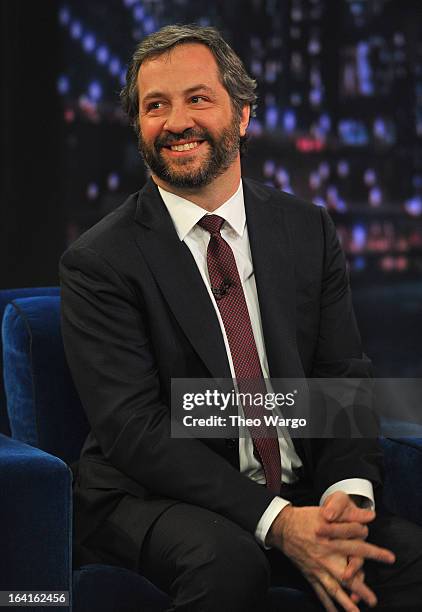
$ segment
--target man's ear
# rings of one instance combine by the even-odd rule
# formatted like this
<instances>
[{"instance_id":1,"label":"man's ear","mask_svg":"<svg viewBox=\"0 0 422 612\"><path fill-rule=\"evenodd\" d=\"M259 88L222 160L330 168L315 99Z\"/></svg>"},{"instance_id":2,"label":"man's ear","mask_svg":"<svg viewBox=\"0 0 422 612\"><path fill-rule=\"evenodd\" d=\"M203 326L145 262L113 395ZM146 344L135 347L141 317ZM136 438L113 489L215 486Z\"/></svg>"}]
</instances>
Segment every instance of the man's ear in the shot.
<instances>
[{"instance_id":1,"label":"man's ear","mask_svg":"<svg viewBox=\"0 0 422 612\"><path fill-rule=\"evenodd\" d=\"M243 137L246 133L247 128L249 124L250 116L251 109L249 104L248 104L244 106L243 107L240 118L240 122L239 131L240 137Z\"/></svg>"}]
</instances>

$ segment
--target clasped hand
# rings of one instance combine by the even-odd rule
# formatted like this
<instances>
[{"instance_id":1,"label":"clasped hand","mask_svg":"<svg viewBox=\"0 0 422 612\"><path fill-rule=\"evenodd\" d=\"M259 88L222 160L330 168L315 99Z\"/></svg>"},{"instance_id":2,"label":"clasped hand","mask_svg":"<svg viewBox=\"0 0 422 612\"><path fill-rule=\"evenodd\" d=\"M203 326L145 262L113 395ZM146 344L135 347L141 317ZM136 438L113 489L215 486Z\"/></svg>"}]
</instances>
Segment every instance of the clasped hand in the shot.
<instances>
[{"instance_id":1,"label":"clasped hand","mask_svg":"<svg viewBox=\"0 0 422 612\"><path fill-rule=\"evenodd\" d=\"M394 563L395 557L391 551L366 542L368 531L367 524L375 519L375 512L367 509L358 508L349 496L342 492L335 492L327 498L323 506L319 507L310 506L302 507L286 506L274 521L267 538L267 544L281 550L301 571L312 586L327 612L337 612L334 602L339 604L348 612L360 612L356 604L362 599L370 606L375 606L377 602L375 594L365 583L365 576L362 568L365 558L385 563Z\"/></svg>"}]
</instances>

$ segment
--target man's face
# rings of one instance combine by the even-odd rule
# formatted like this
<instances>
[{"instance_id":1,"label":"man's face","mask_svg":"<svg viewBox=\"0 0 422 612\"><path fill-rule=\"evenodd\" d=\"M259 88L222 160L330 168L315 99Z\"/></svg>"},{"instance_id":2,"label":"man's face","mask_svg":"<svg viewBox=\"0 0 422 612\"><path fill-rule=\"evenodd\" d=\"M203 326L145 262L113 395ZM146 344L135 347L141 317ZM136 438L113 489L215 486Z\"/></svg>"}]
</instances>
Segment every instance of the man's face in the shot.
<instances>
[{"instance_id":1,"label":"man's face","mask_svg":"<svg viewBox=\"0 0 422 612\"><path fill-rule=\"evenodd\" d=\"M139 148L152 173L169 185L181 188L198 188L209 184L228 169L239 157L239 137L245 133L249 116L249 108L245 107L240 117L235 114L229 96L219 79L218 68L213 55L205 45L191 43L177 46L167 53L142 64L138 76L139 106Z\"/></svg>"}]
</instances>

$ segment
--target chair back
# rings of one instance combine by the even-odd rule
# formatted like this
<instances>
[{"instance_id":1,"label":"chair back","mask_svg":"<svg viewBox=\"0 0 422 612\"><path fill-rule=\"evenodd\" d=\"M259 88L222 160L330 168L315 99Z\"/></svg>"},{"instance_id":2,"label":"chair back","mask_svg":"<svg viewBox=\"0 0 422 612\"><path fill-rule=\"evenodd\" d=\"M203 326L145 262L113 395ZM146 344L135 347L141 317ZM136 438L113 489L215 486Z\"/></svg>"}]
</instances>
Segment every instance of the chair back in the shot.
<instances>
[{"instance_id":1,"label":"chair back","mask_svg":"<svg viewBox=\"0 0 422 612\"><path fill-rule=\"evenodd\" d=\"M12 301L18 298L29 297L37 295L60 295L60 288L56 286L57 287L43 287L29 288L7 289L0 291L0 329L5 307ZM10 436L10 426L7 413L5 391L3 381L3 356L1 334L0 332L0 433Z\"/></svg>"},{"instance_id":2,"label":"chair back","mask_svg":"<svg viewBox=\"0 0 422 612\"><path fill-rule=\"evenodd\" d=\"M6 306L3 319L2 333L3 337L4 382L11 433L13 437L61 458L69 464L78 459L82 445L89 430L89 426L69 370L65 357L60 324L60 295L39 295L35 297L16 298Z\"/></svg>"}]
</instances>

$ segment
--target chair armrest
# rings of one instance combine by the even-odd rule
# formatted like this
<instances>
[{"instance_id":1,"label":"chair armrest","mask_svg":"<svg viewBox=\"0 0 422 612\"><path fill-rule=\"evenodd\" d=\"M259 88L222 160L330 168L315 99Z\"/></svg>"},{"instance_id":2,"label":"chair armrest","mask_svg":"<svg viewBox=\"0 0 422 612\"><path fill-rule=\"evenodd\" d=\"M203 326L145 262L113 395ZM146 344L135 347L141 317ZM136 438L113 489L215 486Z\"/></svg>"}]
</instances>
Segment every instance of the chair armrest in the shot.
<instances>
[{"instance_id":1,"label":"chair armrest","mask_svg":"<svg viewBox=\"0 0 422 612\"><path fill-rule=\"evenodd\" d=\"M389 510L407 519L422 525L422 438L381 438L381 443L384 453L385 472L384 503Z\"/></svg>"},{"instance_id":2,"label":"chair armrest","mask_svg":"<svg viewBox=\"0 0 422 612\"><path fill-rule=\"evenodd\" d=\"M71 579L72 475L70 469L62 460L21 442L0 434L0 489L1 493L0 516L0 590L35 590L70 591ZM71 608L61 607L53 609L67 610Z\"/></svg>"}]
</instances>

